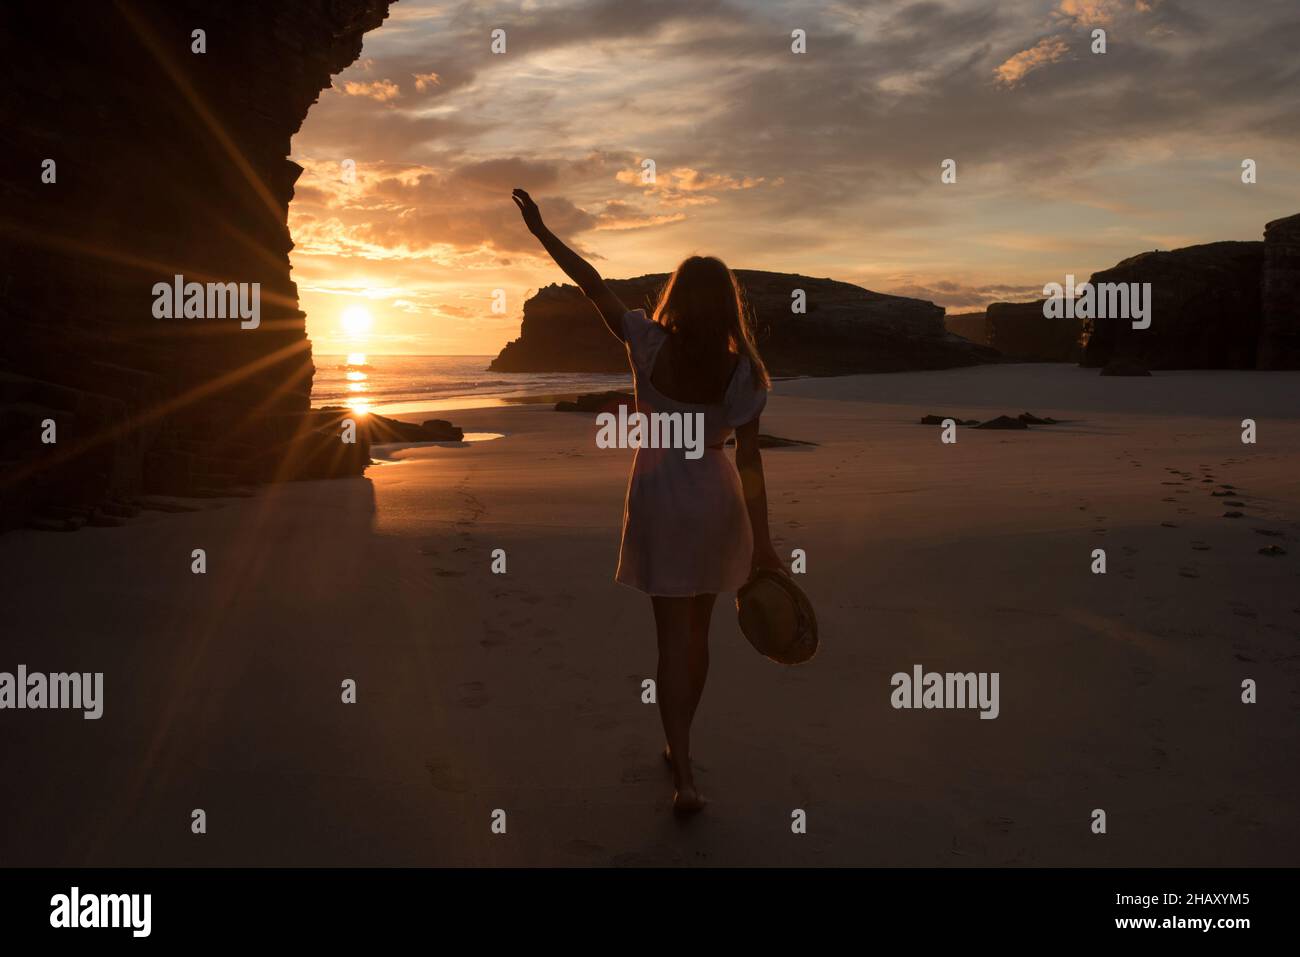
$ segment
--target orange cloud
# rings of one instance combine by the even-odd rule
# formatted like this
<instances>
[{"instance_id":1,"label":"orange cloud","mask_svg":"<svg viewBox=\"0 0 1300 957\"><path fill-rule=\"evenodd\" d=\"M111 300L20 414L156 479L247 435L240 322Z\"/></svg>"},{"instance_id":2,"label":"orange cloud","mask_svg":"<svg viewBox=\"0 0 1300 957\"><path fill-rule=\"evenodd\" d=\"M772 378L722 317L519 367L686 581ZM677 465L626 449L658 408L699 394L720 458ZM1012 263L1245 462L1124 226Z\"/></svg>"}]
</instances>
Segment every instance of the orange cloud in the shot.
<instances>
[{"instance_id":1,"label":"orange cloud","mask_svg":"<svg viewBox=\"0 0 1300 957\"><path fill-rule=\"evenodd\" d=\"M629 185L646 186L646 191L655 195L663 205L676 207L710 205L718 203L717 197L709 194L716 192L752 189L769 182L763 177L737 177L726 174L710 174L688 167L679 167L658 172L653 183L643 183L641 168L619 170L615 176L616 181ZM781 185L782 179L767 184L775 186Z\"/></svg>"},{"instance_id":2,"label":"orange cloud","mask_svg":"<svg viewBox=\"0 0 1300 957\"><path fill-rule=\"evenodd\" d=\"M664 214L649 214L629 204L619 201L611 201L605 205L604 209L597 218L597 229L619 231L646 228L685 220L685 214L680 212Z\"/></svg>"},{"instance_id":3,"label":"orange cloud","mask_svg":"<svg viewBox=\"0 0 1300 957\"><path fill-rule=\"evenodd\" d=\"M1016 53L996 68L995 73L999 84L1009 87L1013 87L1019 84L1027 74L1046 65L1060 61L1069 53L1069 46L1062 37L1054 36L1042 39L1033 47Z\"/></svg>"},{"instance_id":4,"label":"orange cloud","mask_svg":"<svg viewBox=\"0 0 1300 957\"><path fill-rule=\"evenodd\" d=\"M345 95L366 97L381 102L386 102L397 98L400 92L398 86L389 80L379 80L371 82L363 82L349 81L344 84L343 91Z\"/></svg>"},{"instance_id":5,"label":"orange cloud","mask_svg":"<svg viewBox=\"0 0 1300 957\"><path fill-rule=\"evenodd\" d=\"M1112 25L1119 16L1130 10L1136 13L1150 13L1160 0L1061 0L1053 14L1058 18L1080 27L1106 27Z\"/></svg>"}]
</instances>

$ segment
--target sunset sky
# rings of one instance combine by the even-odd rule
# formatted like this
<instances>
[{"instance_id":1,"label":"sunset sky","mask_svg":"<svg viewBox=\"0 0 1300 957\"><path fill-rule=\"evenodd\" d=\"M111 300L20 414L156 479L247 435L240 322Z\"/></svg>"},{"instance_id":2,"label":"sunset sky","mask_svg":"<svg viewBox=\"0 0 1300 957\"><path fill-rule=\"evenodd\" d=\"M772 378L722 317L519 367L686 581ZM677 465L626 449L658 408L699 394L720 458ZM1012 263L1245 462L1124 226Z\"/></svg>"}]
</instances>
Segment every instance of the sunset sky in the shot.
<instances>
[{"instance_id":1,"label":"sunset sky","mask_svg":"<svg viewBox=\"0 0 1300 957\"><path fill-rule=\"evenodd\" d=\"M1300 4L1293 0L999 0L995 2L718 2L695 0L457 3L398 0L383 26L367 35L362 56L323 93L293 142L292 158L305 168L290 210L294 272L316 352L490 354L517 335L523 301L538 287L564 278L521 226L508 192L519 185L535 196L549 225L613 279L669 270L691 252L719 255L734 267L805 273L934 301L954 312L979 310L992 300L1038 298L1045 282L1089 273L1135 253L1221 239L1259 239L1264 221L1300 211ZM1241 161L1257 161L1258 183L1241 184ZM1108 53L1091 53L1091 31L1106 29ZM957 160L957 183L941 184L941 162ZM490 52L492 30L506 30L506 53ZM795 28L807 33L807 53L790 52ZM656 183L641 184L641 162L656 164ZM492 314L494 289L506 291L506 313ZM355 163L355 183L345 183L345 159Z\"/></svg>"}]
</instances>

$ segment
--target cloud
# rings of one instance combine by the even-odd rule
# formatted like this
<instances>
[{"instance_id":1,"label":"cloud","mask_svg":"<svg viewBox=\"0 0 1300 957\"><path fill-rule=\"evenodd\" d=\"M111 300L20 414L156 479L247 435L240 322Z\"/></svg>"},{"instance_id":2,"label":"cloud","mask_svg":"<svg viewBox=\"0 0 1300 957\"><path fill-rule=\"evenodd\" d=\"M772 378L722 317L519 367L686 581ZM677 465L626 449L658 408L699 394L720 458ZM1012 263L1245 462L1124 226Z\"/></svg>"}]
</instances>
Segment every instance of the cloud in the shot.
<instances>
[{"instance_id":1,"label":"cloud","mask_svg":"<svg viewBox=\"0 0 1300 957\"><path fill-rule=\"evenodd\" d=\"M717 253L734 265L844 277L897 276L894 287L959 308L1021 297L1057 260L1104 265L1149 246L1149 237L1255 238L1263 221L1295 211L1300 129L1293 93L1299 82L1300 7L1292 0L1256 0L1239 12L1216 0L889 0L811 4L757 0L663 0L649 5L603 0L552 0L534 7L498 0L470 4L401 0L383 26L365 38L365 61L348 68L313 108L294 143L293 158L306 168L291 208L296 254L364 258L449 286L496 270L524 289L555 278L508 201L511 186L529 188L568 241L599 248L610 275L635 275L667 268L691 247ZM1254 190L1239 189L1233 174L1243 156L1258 158L1271 175ZM1097 23L1112 32L1109 53L1092 55L1085 33ZM488 53L488 32L499 25L509 32L509 54ZM348 190L339 181L339 162L355 159L358 181ZM641 184L640 160L648 155L659 164L656 184ZM958 160L959 183L940 185L939 162ZM790 52L791 27L808 29L808 53Z\"/></svg>"},{"instance_id":2,"label":"cloud","mask_svg":"<svg viewBox=\"0 0 1300 957\"><path fill-rule=\"evenodd\" d=\"M342 88L343 93L348 96L369 98L378 102L385 102L396 99L401 91L396 84L388 80L380 80L369 82L346 81Z\"/></svg>"},{"instance_id":3,"label":"cloud","mask_svg":"<svg viewBox=\"0 0 1300 957\"><path fill-rule=\"evenodd\" d=\"M658 214L648 213L627 203L619 201L608 202L597 218L597 228L603 230L632 230L684 221L687 216L681 212Z\"/></svg>"},{"instance_id":4,"label":"cloud","mask_svg":"<svg viewBox=\"0 0 1300 957\"><path fill-rule=\"evenodd\" d=\"M665 206L679 207L712 205L719 201L713 193L753 189L768 182L766 177L737 176L721 173L703 173L691 167L680 167L656 172L654 182L644 183L642 168L621 169L614 175L617 182L641 188ZM780 185L780 181L775 181L770 185Z\"/></svg>"},{"instance_id":5,"label":"cloud","mask_svg":"<svg viewBox=\"0 0 1300 957\"><path fill-rule=\"evenodd\" d=\"M357 164L353 182L345 181L339 164L302 158L303 169L290 210L290 224L297 248L305 254L356 257L373 261L425 258L443 264L464 263L488 250L544 256L534 238L528 234L508 196L513 185L542 191L560 181L560 164L514 158L468 162L442 170L407 164ZM601 227L602 221L564 196L536 193L550 229L573 244L575 235ZM629 208L604 220L604 228L617 229L653 225L650 219L635 225Z\"/></svg>"},{"instance_id":6,"label":"cloud","mask_svg":"<svg viewBox=\"0 0 1300 957\"><path fill-rule=\"evenodd\" d=\"M951 310L958 309L979 310L994 302L1017 302L1032 301L1042 298L1042 284L1033 285L1013 284L967 284L950 280L931 282L918 281L913 277L897 279L884 285L879 291L890 294L927 300Z\"/></svg>"},{"instance_id":7,"label":"cloud","mask_svg":"<svg viewBox=\"0 0 1300 957\"><path fill-rule=\"evenodd\" d=\"M1117 17L1131 10L1138 12L1149 12L1153 5L1145 0L1100 0L1061 0L1053 15L1081 27L1109 26L1114 23Z\"/></svg>"},{"instance_id":8,"label":"cloud","mask_svg":"<svg viewBox=\"0 0 1300 957\"><path fill-rule=\"evenodd\" d=\"M1027 74L1046 65L1060 61L1069 54L1069 45L1062 37L1052 36L1041 40L1031 48L1018 52L999 65L994 72L999 83L1005 86L1013 87L1019 84Z\"/></svg>"}]
</instances>

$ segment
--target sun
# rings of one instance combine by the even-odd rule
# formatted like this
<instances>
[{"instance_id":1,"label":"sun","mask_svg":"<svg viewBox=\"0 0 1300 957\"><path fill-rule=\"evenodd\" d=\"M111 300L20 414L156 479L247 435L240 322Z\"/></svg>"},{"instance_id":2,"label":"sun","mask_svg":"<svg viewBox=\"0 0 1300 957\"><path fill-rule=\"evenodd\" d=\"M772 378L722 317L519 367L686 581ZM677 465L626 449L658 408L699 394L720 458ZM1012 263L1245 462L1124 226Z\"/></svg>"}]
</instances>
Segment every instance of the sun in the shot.
<instances>
[{"instance_id":1,"label":"sun","mask_svg":"<svg viewBox=\"0 0 1300 957\"><path fill-rule=\"evenodd\" d=\"M346 334L352 338L360 338L369 333L373 325L373 317L369 310L363 306L355 305L346 308L341 315L341 324Z\"/></svg>"}]
</instances>

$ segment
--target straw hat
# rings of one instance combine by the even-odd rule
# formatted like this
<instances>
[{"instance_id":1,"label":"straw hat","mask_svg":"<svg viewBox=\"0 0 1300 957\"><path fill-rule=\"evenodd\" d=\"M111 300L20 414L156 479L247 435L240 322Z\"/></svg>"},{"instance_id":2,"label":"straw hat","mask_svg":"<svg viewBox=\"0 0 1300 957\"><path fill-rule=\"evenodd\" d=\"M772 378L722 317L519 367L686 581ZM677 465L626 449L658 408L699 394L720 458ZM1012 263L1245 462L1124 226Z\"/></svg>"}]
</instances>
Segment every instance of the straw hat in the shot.
<instances>
[{"instance_id":1,"label":"straw hat","mask_svg":"<svg viewBox=\"0 0 1300 957\"><path fill-rule=\"evenodd\" d=\"M740 627L747 640L763 655L781 664L799 664L812 659L818 647L818 634L816 618L810 602L787 573L771 569L758 569L738 592L736 602Z\"/></svg>"}]
</instances>

